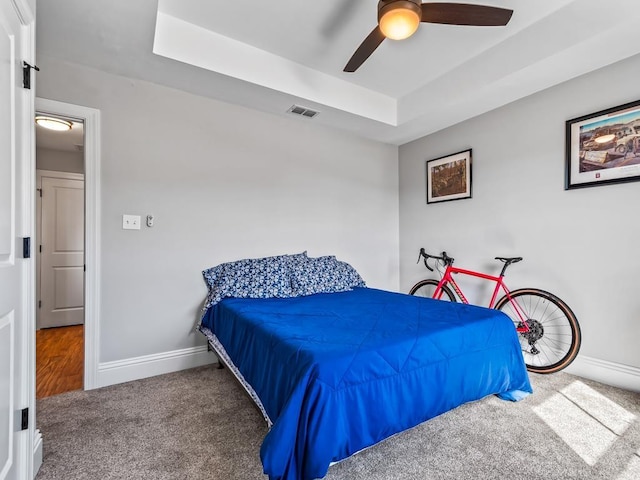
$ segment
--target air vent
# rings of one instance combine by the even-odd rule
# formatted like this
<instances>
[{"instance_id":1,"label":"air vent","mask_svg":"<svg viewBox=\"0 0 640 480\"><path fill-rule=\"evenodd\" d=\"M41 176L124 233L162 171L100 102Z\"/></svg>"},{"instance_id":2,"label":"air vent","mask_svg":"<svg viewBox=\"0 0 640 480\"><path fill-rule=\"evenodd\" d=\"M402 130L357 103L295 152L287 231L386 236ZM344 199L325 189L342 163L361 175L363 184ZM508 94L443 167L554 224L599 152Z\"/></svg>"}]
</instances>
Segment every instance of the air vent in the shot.
<instances>
[{"instance_id":1,"label":"air vent","mask_svg":"<svg viewBox=\"0 0 640 480\"><path fill-rule=\"evenodd\" d=\"M319 112L317 111L312 110L308 108L296 105L294 105L286 112L290 113L303 116L308 118L312 118L319 114Z\"/></svg>"}]
</instances>

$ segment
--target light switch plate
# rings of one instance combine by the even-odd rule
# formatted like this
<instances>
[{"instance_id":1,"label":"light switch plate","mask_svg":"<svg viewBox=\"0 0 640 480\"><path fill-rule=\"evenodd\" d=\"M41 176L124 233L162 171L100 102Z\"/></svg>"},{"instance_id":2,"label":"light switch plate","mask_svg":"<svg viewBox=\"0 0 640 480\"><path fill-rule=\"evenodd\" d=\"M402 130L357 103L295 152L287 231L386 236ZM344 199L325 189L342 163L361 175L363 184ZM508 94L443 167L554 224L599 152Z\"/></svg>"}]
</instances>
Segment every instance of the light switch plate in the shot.
<instances>
[{"instance_id":1,"label":"light switch plate","mask_svg":"<svg viewBox=\"0 0 640 480\"><path fill-rule=\"evenodd\" d=\"M129 215L125 214L122 218L122 229L130 229L139 230L140 228L141 217L138 215Z\"/></svg>"}]
</instances>

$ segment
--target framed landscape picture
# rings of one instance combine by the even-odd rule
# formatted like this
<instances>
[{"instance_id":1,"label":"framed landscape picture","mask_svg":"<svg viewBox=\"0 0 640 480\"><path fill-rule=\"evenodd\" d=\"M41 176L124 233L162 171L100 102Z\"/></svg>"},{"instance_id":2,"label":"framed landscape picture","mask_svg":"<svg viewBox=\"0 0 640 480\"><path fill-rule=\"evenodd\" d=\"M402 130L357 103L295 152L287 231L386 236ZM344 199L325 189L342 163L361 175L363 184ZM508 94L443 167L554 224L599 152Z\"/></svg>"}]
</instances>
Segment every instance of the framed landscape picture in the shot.
<instances>
[{"instance_id":1,"label":"framed landscape picture","mask_svg":"<svg viewBox=\"0 0 640 480\"><path fill-rule=\"evenodd\" d=\"M566 122L566 158L565 189L570 189L640 180L640 100L570 120Z\"/></svg>"},{"instance_id":2,"label":"framed landscape picture","mask_svg":"<svg viewBox=\"0 0 640 480\"><path fill-rule=\"evenodd\" d=\"M426 161L427 204L469 198L471 198L471 183L472 149L465 151L431 160Z\"/></svg>"}]
</instances>

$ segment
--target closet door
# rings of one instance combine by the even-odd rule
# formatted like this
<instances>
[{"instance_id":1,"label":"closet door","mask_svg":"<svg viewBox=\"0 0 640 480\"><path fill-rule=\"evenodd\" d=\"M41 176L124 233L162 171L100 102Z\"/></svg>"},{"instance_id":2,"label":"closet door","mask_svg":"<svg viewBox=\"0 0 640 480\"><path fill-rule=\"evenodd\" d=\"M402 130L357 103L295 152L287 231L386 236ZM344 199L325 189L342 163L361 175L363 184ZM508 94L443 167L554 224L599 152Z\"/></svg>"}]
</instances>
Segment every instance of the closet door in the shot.
<instances>
[{"instance_id":1,"label":"closet door","mask_svg":"<svg viewBox=\"0 0 640 480\"><path fill-rule=\"evenodd\" d=\"M82 324L84 320L84 180L68 178L58 178L43 176L41 186L42 195L40 273L40 300L38 312L38 328L46 328Z\"/></svg>"}]
</instances>

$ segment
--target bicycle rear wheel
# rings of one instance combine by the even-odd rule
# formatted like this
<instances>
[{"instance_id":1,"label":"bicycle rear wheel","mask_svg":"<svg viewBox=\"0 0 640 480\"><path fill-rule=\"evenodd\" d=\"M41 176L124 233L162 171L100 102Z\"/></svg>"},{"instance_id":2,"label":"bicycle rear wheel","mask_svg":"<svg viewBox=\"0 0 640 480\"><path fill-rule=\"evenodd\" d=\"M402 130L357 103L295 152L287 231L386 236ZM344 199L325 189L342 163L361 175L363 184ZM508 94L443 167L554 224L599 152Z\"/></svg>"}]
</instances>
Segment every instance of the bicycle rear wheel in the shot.
<instances>
[{"instance_id":1,"label":"bicycle rear wheel","mask_svg":"<svg viewBox=\"0 0 640 480\"><path fill-rule=\"evenodd\" d=\"M575 315L565 302L556 296L543 290L530 288L526 288L511 292L509 297L505 296L498 301L495 308L507 314L512 320L517 329L521 324L520 316L516 312L514 302L525 316L530 329L527 333L520 332L519 337L526 366L529 371L536 373L554 373L568 366L577 356L581 343L581 331Z\"/></svg>"},{"instance_id":2,"label":"bicycle rear wheel","mask_svg":"<svg viewBox=\"0 0 640 480\"><path fill-rule=\"evenodd\" d=\"M433 279L427 279L417 282L411 289L409 293L412 295L430 298L433 298L436 288L440 281ZM455 296L451 290L444 284L441 289L441 295L439 299L445 301L456 302Z\"/></svg>"}]
</instances>

